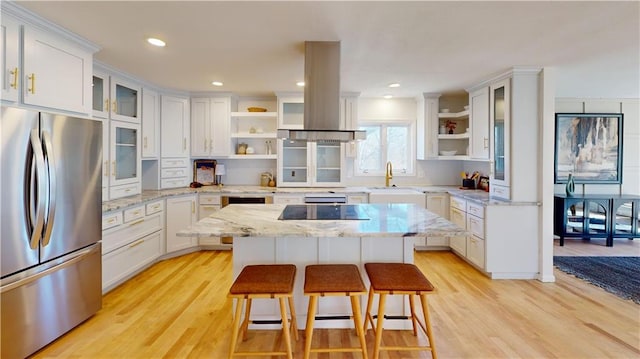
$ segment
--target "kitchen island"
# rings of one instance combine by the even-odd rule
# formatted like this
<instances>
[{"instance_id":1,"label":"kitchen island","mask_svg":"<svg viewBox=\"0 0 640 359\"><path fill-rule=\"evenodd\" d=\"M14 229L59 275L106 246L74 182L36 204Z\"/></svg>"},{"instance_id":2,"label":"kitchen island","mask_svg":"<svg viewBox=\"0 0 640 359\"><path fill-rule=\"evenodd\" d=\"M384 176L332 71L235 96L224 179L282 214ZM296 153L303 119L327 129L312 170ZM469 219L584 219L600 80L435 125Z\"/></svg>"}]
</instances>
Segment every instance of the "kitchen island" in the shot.
<instances>
[{"instance_id":1,"label":"kitchen island","mask_svg":"<svg viewBox=\"0 0 640 359\"><path fill-rule=\"evenodd\" d=\"M239 204L227 206L198 222L190 228L179 232L179 236L233 236L233 272L236 277L244 266L252 264L291 263L298 266L294 291L294 297L299 327L304 328L308 299L303 295L304 269L307 264L352 263L358 265L366 285L369 284L363 267L365 262L388 262L413 263L414 238L418 237L467 235L466 231L445 219L414 204L369 204L326 206L318 205L298 206L297 210L304 210L303 217L308 219L283 220L279 218L287 206L282 204L252 205ZM318 316L341 316L350 313L349 301L339 297L326 297L318 303ZM252 319L269 320L279 318L278 307L270 301L256 301L252 307ZM391 297L387 305L387 315L406 316L409 309L402 299ZM352 327L351 320L318 321L316 327ZM411 327L411 322L394 320L384 324L386 328L398 328L407 329ZM310 219L315 218L327 218L327 210L334 210L352 219Z\"/></svg>"}]
</instances>

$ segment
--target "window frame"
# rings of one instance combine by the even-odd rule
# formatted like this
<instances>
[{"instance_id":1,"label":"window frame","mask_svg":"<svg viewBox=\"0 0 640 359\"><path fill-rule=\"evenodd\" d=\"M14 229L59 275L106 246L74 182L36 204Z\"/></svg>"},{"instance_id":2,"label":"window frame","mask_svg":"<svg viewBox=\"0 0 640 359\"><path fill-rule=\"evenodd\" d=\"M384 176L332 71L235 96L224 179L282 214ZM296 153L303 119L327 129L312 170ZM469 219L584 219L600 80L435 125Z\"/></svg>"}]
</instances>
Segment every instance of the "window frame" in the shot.
<instances>
[{"instance_id":1,"label":"window frame","mask_svg":"<svg viewBox=\"0 0 640 359\"><path fill-rule=\"evenodd\" d=\"M407 169L402 169L393 165L393 176L416 176L417 171L416 166L416 121L409 119L360 119L358 122L358 127L360 130L364 126L381 126L381 157L380 170L373 171L369 170L362 170L359 166L359 156L361 143L356 144L358 148L354 158L354 176L370 177L375 176L384 176L386 171L386 164L388 160L387 155L387 149L388 145L387 138L387 128L395 126L400 127L405 127L409 130L407 135L409 143L407 157L407 162L412 167Z\"/></svg>"}]
</instances>

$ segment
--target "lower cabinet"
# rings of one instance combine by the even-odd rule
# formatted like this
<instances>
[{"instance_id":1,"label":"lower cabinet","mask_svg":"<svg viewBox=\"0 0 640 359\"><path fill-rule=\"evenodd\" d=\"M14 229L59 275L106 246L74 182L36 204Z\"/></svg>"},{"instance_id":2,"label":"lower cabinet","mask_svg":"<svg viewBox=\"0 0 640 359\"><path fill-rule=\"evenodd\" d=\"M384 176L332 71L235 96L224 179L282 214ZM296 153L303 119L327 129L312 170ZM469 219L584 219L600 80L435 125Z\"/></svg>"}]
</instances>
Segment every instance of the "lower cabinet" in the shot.
<instances>
[{"instance_id":1,"label":"lower cabinet","mask_svg":"<svg viewBox=\"0 0 640 359\"><path fill-rule=\"evenodd\" d=\"M479 269L485 272L485 231L484 206L461 198L452 196L450 199L450 221L456 224L470 232L469 236L449 237L449 245L451 249L470 263Z\"/></svg>"},{"instance_id":2,"label":"lower cabinet","mask_svg":"<svg viewBox=\"0 0 640 359\"><path fill-rule=\"evenodd\" d=\"M209 216L217 211L221 209L221 198L219 195L203 194L199 194L198 199L198 221ZM203 237L198 239L198 244L205 246L218 246L222 245L220 237Z\"/></svg>"},{"instance_id":3,"label":"lower cabinet","mask_svg":"<svg viewBox=\"0 0 640 359\"><path fill-rule=\"evenodd\" d=\"M159 200L121 210L112 211L103 215L102 252L102 289L104 294L152 263L164 253L164 200Z\"/></svg>"},{"instance_id":4,"label":"lower cabinet","mask_svg":"<svg viewBox=\"0 0 640 359\"><path fill-rule=\"evenodd\" d=\"M440 193L426 193L426 209L444 218L449 219L449 194L445 192ZM424 243L416 243L416 248L420 247L420 249L445 249L449 247L449 237L428 237L424 239Z\"/></svg>"},{"instance_id":5,"label":"lower cabinet","mask_svg":"<svg viewBox=\"0 0 640 359\"><path fill-rule=\"evenodd\" d=\"M197 222L197 195L193 195L179 196L167 198L166 203L166 216L167 220L166 227L166 252L168 253L193 247L198 245L197 238L191 237L185 237L177 236L177 232L191 226Z\"/></svg>"},{"instance_id":6,"label":"lower cabinet","mask_svg":"<svg viewBox=\"0 0 640 359\"><path fill-rule=\"evenodd\" d=\"M461 227L466 229L466 211L454 207L452 202L450 210L450 221L455 224ZM466 257L466 236L457 236L455 237L449 237L449 246L456 252L461 256Z\"/></svg>"}]
</instances>

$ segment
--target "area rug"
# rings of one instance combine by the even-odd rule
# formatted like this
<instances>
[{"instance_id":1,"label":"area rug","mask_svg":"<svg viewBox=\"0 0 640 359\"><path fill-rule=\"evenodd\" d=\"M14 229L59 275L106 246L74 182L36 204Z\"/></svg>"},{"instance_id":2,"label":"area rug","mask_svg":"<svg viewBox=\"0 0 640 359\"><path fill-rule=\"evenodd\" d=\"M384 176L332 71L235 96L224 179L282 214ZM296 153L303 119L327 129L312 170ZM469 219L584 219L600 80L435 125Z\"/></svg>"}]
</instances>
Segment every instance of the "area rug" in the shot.
<instances>
[{"instance_id":1,"label":"area rug","mask_svg":"<svg viewBox=\"0 0 640 359\"><path fill-rule=\"evenodd\" d=\"M554 256L554 265L562 271L573 275L620 297L626 299L630 299L636 303L640 304L640 257L577 256Z\"/></svg>"}]
</instances>

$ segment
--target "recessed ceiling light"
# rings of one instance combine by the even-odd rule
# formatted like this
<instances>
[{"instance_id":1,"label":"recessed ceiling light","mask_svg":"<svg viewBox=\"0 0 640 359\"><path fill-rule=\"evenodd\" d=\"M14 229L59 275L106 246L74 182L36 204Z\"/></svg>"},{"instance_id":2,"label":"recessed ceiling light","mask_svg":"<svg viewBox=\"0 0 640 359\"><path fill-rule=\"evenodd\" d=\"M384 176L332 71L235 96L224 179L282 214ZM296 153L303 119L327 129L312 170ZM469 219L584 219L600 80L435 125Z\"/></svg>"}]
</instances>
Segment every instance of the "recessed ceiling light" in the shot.
<instances>
[{"instance_id":1,"label":"recessed ceiling light","mask_svg":"<svg viewBox=\"0 0 640 359\"><path fill-rule=\"evenodd\" d=\"M393 96L389 94L385 95L382 97L386 99L391 99Z\"/></svg>"},{"instance_id":2,"label":"recessed ceiling light","mask_svg":"<svg viewBox=\"0 0 640 359\"><path fill-rule=\"evenodd\" d=\"M212 85L217 86L223 86L223 82L218 81L214 81L213 80Z\"/></svg>"},{"instance_id":3,"label":"recessed ceiling light","mask_svg":"<svg viewBox=\"0 0 640 359\"><path fill-rule=\"evenodd\" d=\"M400 87L400 84L398 83L392 83L388 85L388 87L393 88Z\"/></svg>"},{"instance_id":4,"label":"recessed ceiling light","mask_svg":"<svg viewBox=\"0 0 640 359\"><path fill-rule=\"evenodd\" d=\"M166 43L163 41L159 39L155 38L149 38L148 37L147 42L153 45L158 47L162 47L166 46Z\"/></svg>"},{"instance_id":5,"label":"recessed ceiling light","mask_svg":"<svg viewBox=\"0 0 640 359\"><path fill-rule=\"evenodd\" d=\"M305 86L305 82L304 81L300 81L295 84L299 87L303 87Z\"/></svg>"}]
</instances>

